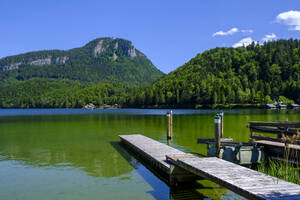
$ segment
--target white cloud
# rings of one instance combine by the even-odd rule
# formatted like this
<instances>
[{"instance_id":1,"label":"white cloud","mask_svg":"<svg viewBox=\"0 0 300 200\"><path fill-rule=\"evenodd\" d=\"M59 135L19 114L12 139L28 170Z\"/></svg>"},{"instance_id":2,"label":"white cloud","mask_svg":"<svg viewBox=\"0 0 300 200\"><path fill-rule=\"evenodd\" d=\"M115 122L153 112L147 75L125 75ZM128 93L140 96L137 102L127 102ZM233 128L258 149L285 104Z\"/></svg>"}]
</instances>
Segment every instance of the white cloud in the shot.
<instances>
[{"instance_id":1,"label":"white cloud","mask_svg":"<svg viewBox=\"0 0 300 200\"><path fill-rule=\"evenodd\" d=\"M241 30L242 33L251 34L253 33L253 30L251 29L247 30Z\"/></svg>"},{"instance_id":2,"label":"white cloud","mask_svg":"<svg viewBox=\"0 0 300 200\"><path fill-rule=\"evenodd\" d=\"M253 38L249 37L246 37L248 38L244 38L238 42L233 45L234 46L231 46L235 48L243 46L247 46L251 44L253 41L256 45L257 43L257 42L251 39Z\"/></svg>"},{"instance_id":3,"label":"white cloud","mask_svg":"<svg viewBox=\"0 0 300 200\"><path fill-rule=\"evenodd\" d=\"M215 33L212 35L213 37L219 35L221 36L232 35L235 33L239 32L239 29L237 28L234 28L230 29L230 30L226 32L222 31L219 31Z\"/></svg>"},{"instance_id":4,"label":"white cloud","mask_svg":"<svg viewBox=\"0 0 300 200\"><path fill-rule=\"evenodd\" d=\"M269 34L265 35L262 39L262 42L266 42L271 41L277 38L277 36L273 33L271 34L267 35Z\"/></svg>"},{"instance_id":5,"label":"white cloud","mask_svg":"<svg viewBox=\"0 0 300 200\"><path fill-rule=\"evenodd\" d=\"M276 18L276 22L284 24L290 26L289 30L295 30L300 31L300 11L295 11L291 10L291 11L284 12L279 14Z\"/></svg>"}]
</instances>

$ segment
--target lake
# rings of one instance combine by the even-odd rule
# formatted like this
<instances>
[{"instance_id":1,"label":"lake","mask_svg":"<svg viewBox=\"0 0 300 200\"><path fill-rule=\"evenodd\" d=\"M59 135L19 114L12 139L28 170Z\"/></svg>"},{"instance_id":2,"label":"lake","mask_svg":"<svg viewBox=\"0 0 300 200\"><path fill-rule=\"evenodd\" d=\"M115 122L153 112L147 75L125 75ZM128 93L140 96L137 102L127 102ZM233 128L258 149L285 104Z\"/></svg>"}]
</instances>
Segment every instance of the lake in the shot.
<instances>
[{"instance_id":1,"label":"lake","mask_svg":"<svg viewBox=\"0 0 300 200\"><path fill-rule=\"evenodd\" d=\"M83 199L87 200L108 199L242 199L238 195L211 182L205 180L199 181L197 186L193 186L175 191L170 190L170 188L140 163L120 145L118 135L123 134L142 134L166 144L166 109L96 109L92 110L82 109L0 109L0 199L43 200L70 200ZM173 112L173 137L170 145L184 151L199 154L206 154L206 146L197 144L197 137L214 137L214 126L213 119L218 110L175 110ZM246 126L249 121L300 121L300 110L236 109L232 110L224 110L224 137L231 137L236 141L244 142L248 141L250 133Z\"/></svg>"}]
</instances>

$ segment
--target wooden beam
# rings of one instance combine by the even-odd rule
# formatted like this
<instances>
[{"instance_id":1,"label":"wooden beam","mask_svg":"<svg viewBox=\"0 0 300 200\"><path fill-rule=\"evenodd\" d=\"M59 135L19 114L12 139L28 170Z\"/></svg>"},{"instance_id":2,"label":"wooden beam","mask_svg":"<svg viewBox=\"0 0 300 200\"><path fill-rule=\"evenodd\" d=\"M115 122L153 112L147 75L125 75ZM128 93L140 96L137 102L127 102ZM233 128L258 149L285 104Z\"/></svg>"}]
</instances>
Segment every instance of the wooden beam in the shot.
<instances>
[{"instance_id":1,"label":"wooden beam","mask_svg":"<svg viewBox=\"0 0 300 200\"><path fill-rule=\"evenodd\" d=\"M286 121L272 122L265 122L251 121L253 122L249 122L250 126L250 127L255 126L273 126L278 127L295 128L300 128L300 122L290 122Z\"/></svg>"},{"instance_id":2,"label":"wooden beam","mask_svg":"<svg viewBox=\"0 0 300 200\"><path fill-rule=\"evenodd\" d=\"M198 138L197 141L198 144L202 144L213 143L215 142L215 139L213 138ZM221 138L221 142L233 142L233 139L231 138Z\"/></svg>"},{"instance_id":3,"label":"wooden beam","mask_svg":"<svg viewBox=\"0 0 300 200\"><path fill-rule=\"evenodd\" d=\"M279 134L281 137L281 134L292 135L297 135L297 130L293 129L280 129L274 128L260 127L250 126L250 132L268 133Z\"/></svg>"},{"instance_id":4,"label":"wooden beam","mask_svg":"<svg viewBox=\"0 0 300 200\"><path fill-rule=\"evenodd\" d=\"M281 139L268 137L264 136L255 136L251 137L252 139L259 140L264 140L278 142L283 142ZM294 143L292 144L296 144L300 145L300 140L294 140Z\"/></svg>"}]
</instances>

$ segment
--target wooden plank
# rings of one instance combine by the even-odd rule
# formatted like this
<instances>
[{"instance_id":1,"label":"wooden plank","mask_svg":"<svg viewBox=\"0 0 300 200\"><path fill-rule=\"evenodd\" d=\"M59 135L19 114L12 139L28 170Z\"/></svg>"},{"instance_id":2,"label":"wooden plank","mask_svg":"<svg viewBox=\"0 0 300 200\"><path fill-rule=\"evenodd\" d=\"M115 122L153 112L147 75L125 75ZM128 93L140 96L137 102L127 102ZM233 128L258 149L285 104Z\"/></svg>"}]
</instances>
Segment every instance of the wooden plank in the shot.
<instances>
[{"instance_id":1,"label":"wooden plank","mask_svg":"<svg viewBox=\"0 0 300 200\"><path fill-rule=\"evenodd\" d=\"M175 164L199 176L203 177L223 186L247 198L252 199L266 199L270 200L277 199L300 199L300 186L292 183L287 182L277 178L269 176L259 172L252 170L248 168L237 165L224 160L213 157L207 158L190 157L186 158L178 157L171 155L166 158Z\"/></svg>"},{"instance_id":2,"label":"wooden plank","mask_svg":"<svg viewBox=\"0 0 300 200\"><path fill-rule=\"evenodd\" d=\"M300 128L300 122L289 122L285 121L273 122L263 122L251 121L253 122L249 122L250 126L272 126L279 127L296 128Z\"/></svg>"},{"instance_id":3,"label":"wooden plank","mask_svg":"<svg viewBox=\"0 0 300 200\"><path fill-rule=\"evenodd\" d=\"M257 140L259 141L254 141L254 143L265 145L273 146L278 147L285 148L285 143L272 141L262 140ZM287 144L288 146L288 148L298 150L300 150L300 145L292 144Z\"/></svg>"},{"instance_id":4,"label":"wooden plank","mask_svg":"<svg viewBox=\"0 0 300 200\"><path fill-rule=\"evenodd\" d=\"M282 140L278 138L267 137L265 136L259 135L261 136L253 136L250 138L257 140L264 140L276 142L282 142ZM294 140L294 144L296 144L300 145L300 140Z\"/></svg>"},{"instance_id":5,"label":"wooden plank","mask_svg":"<svg viewBox=\"0 0 300 200\"><path fill-rule=\"evenodd\" d=\"M214 143L215 141L215 139L213 138L198 138L197 143L200 144ZM221 138L221 142L233 142L233 139L231 138Z\"/></svg>"},{"instance_id":6,"label":"wooden plank","mask_svg":"<svg viewBox=\"0 0 300 200\"><path fill-rule=\"evenodd\" d=\"M185 155L185 153L172 147L166 145L139 134L134 134L136 135L121 135L119 136L122 142L128 146L136 153L137 153L153 165L155 165L161 170L165 173L170 174L170 163L167 162L166 157L167 154L180 154Z\"/></svg>"},{"instance_id":7,"label":"wooden plank","mask_svg":"<svg viewBox=\"0 0 300 200\"><path fill-rule=\"evenodd\" d=\"M277 127L271 128L273 127L260 127L250 126L250 132L268 133L270 133L279 134L281 137L281 134L292 135L297 135L297 130L295 129L278 129Z\"/></svg>"}]
</instances>

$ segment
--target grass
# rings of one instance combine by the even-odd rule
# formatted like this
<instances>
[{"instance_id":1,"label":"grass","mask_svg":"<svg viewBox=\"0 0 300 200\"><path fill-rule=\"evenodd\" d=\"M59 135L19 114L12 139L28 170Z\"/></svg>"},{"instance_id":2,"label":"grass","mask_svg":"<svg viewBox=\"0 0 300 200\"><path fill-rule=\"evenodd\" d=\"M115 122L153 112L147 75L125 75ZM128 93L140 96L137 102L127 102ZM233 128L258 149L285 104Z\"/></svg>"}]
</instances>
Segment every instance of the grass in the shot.
<instances>
[{"instance_id":1,"label":"grass","mask_svg":"<svg viewBox=\"0 0 300 200\"><path fill-rule=\"evenodd\" d=\"M298 164L294 165L290 164L289 161L294 161L294 163L299 163L299 156L297 150L291 149L288 144L295 144L300 138L300 131L298 130L297 129L297 134L292 135L294 136L289 136L282 134L281 141L285 144L284 153L284 161L279 161L270 159L266 162L263 162L257 166L258 171L287 181L290 182L295 183L300 185L300 169Z\"/></svg>"},{"instance_id":2,"label":"grass","mask_svg":"<svg viewBox=\"0 0 300 200\"><path fill-rule=\"evenodd\" d=\"M285 180L289 182L295 183L300 185L300 170L299 166L296 167L291 164L285 162L269 159L268 162L263 162L260 164L259 164L257 169L261 172L269 175L272 176Z\"/></svg>"}]
</instances>

